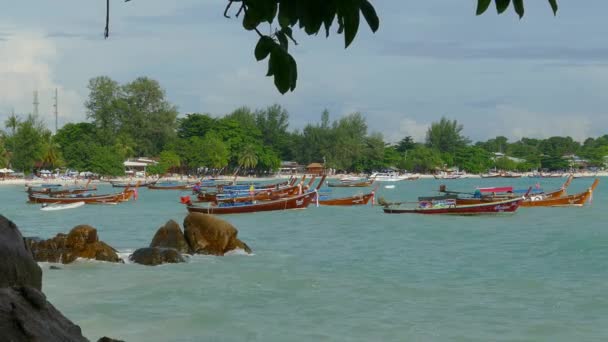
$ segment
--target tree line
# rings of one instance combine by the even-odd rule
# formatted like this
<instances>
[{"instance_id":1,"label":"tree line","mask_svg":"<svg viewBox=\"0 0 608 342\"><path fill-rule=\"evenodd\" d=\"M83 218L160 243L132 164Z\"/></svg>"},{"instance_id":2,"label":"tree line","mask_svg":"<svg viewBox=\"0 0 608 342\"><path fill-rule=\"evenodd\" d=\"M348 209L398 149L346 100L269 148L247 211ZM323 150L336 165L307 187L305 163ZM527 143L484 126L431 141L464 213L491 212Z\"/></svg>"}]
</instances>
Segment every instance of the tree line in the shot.
<instances>
[{"instance_id":1,"label":"tree line","mask_svg":"<svg viewBox=\"0 0 608 342\"><path fill-rule=\"evenodd\" d=\"M103 75L89 80L89 94L85 103L87 122L67 123L53 135L40 118L30 114L24 117L11 114L5 122L5 129L0 132L0 168L7 167L29 173L41 168L51 169L66 168L114 176L124 174L123 162L126 158L147 156L157 158L159 163L147 171L158 174L174 171L191 174L240 172L262 174L278 170L282 161L295 161L304 165L314 162L324 163L327 168L352 172L367 172L393 168L415 172L428 172L453 167L472 173L481 173L493 168L504 170L527 171L537 169L559 170L571 167L573 161L563 156L575 154L586 160L589 166L603 167L608 151L608 135L586 139L582 144L569 137L553 137L546 139L523 138L511 143L503 135L475 144L463 134L463 126L456 121L444 118L430 125L424 142L416 142L408 135L396 143L387 143L381 133L369 131L364 115L360 113L352 113L331 121L328 110L321 113L319 122L307 124L304 128L290 130L288 110L278 105L255 110L243 106L223 116L206 113L189 113L180 117L177 108L167 100L165 92L157 81L142 76L123 85ZM505 157L496 157L495 152L501 152Z\"/></svg>"}]
</instances>

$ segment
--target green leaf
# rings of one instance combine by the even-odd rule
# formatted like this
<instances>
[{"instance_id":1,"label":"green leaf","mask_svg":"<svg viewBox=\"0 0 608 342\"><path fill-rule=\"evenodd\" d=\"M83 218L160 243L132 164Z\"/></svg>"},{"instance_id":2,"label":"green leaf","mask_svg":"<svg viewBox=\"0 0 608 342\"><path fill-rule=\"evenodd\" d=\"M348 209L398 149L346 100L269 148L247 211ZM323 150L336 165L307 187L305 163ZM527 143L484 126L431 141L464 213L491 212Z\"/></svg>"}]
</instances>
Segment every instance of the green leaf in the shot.
<instances>
[{"instance_id":1,"label":"green leaf","mask_svg":"<svg viewBox=\"0 0 608 342\"><path fill-rule=\"evenodd\" d=\"M361 0L361 5L360 9L372 32L376 32L378 30L379 26L379 19L375 10L371 3L368 2L370 1L365 0Z\"/></svg>"},{"instance_id":2,"label":"green leaf","mask_svg":"<svg viewBox=\"0 0 608 342\"><path fill-rule=\"evenodd\" d=\"M291 2L290 0L281 0L280 2L278 14L278 21L280 26L283 27L288 27L290 24L289 12L288 7Z\"/></svg>"},{"instance_id":3,"label":"green leaf","mask_svg":"<svg viewBox=\"0 0 608 342\"><path fill-rule=\"evenodd\" d=\"M269 60L268 65L268 70L266 75L267 77L272 76L275 74L275 68L276 70L275 61L275 57L276 55L271 52L273 51L271 51ZM275 47L274 47L273 50L277 48Z\"/></svg>"},{"instance_id":4,"label":"green leaf","mask_svg":"<svg viewBox=\"0 0 608 342\"><path fill-rule=\"evenodd\" d=\"M294 58L290 55L288 55L289 59L290 69L290 91L294 91L296 87L298 75L297 72L297 64Z\"/></svg>"},{"instance_id":5,"label":"green leaf","mask_svg":"<svg viewBox=\"0 0 608 342\"><path fill-rule=\"evenodd\" d=\"M480 15L484 13L488 8L491 2L491 0L478 0L476 15Z\"/></svg>"},{"instance_id":6,"label":"green leaf","mask_svg":"<svg viewBox=\"0 0 608 342\"><path fill-rule=\"evenodd\" d=\"M514 9L519 16L520 20L523 17L524 13L524 5L523 0L513 0Z\"/></svg>"},{"instance_id":7,"label":"green leaf","mask_svg":"<svg viewBox=\"0 0 608 342\"><path fill-rule=\"evenodd\" d=\"M329 30L333 22L336 15L336 7L331 4L324 2L323 9L323 22L325 29L326 33L326 37L329 37Z\"/></svg>"},{"instance_id":8,"label":"green leaf","mask_svg":"<svg viewBox=\"0 0 608 342\"><path fill-rule=\"evenodd\" d=\"M498 14L500 14L504 12L508 7L511 1L512 0L495 0L496 7Z\"/></svg>"},{"instance_id":9,"label":"green leaf","mask_svg":"<svg viewBox=\"0 0 608 342\"><path fill-rule=\"evenodd\" d=\"M274 83L277 89L283 94L287 92L290 88L291 84L291 65L288 53L281 49L278 48L273 50L270 57L274 59Z\"/></svg>"},{"instance_id":10,"label":"green leaf","mask_svg":"<svg viewBox=\"0 0 608 342\"><path fill-rule=\"evenodd\" d=\"M549 2L554 13L554 15L556 15L558 8L557 0L549 0Z\"/></svg>"},{"instance_id":11,"label":"green leaf","mask_svg":"<svg viewBox=\"0 0 608 342\"><path fill-rule=\"evenodd\" d=\"M284 31L280 30L281 31L277 31L276 36L279 41L280 45L283 49L287 51L288 49L288 41Z\"/></svg>"},{"instance_id":12,"label":"green leaf","mask_svg":"<svg viewBox=\"0 0 608 342\"><path fill-rule=\"evenodd\" d=\"M289 27L284 27L286 28L282 28L281 31L284 32L287 37L296 45L297 45L297 41L293 38L293 33L291 28Z\"/></svg>"},{"instance_id":13,"label":"green leaf","mask_svg":"<svg viewBox=\"0 0 608 342\"><path fill-rule=\"evenodd\" d=\"M359 9L357 5L349 1L349 3L343 5L344 11L343 15L344 25L345 47L346 48L351 44L355 37L357 33L359 25L360 18Z\"/></svg>"},{"instance_id":14,"label":"green leaf","mask_svg":"<svg viewBox=\"0 0 608 342\"><path fill-rule=\"evenodd\" d=\"M253 30L260 24L261 20L261 16L257 9L254 7L249 7L245 13L244 17L243 18L243 27L247 30Z\"/></svg>"},{"instance_id":15,"label":"green leaf","mask_svg":"<svg viewBox=\"0 0 608 342\"><path fill-rule=\"evenodd\" d=\"M257 61L260 61L266 58L270 53L275 43L274 43L273 39L268 36L262 36L256 45L254 52L255 57Z\"/></svg>"}]
</instances>

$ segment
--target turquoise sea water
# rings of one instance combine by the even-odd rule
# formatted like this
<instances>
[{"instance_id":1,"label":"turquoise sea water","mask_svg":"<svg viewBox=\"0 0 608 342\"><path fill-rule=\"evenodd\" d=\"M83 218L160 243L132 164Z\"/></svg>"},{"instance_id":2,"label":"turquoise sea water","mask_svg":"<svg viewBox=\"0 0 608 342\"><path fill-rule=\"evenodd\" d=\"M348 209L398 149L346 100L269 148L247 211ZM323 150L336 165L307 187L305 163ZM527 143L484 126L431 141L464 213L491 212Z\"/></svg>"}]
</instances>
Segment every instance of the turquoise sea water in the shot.
<instances>
[{"instance_id":1,"label":"turquoise sea water","mask_svg":"<svg viewBox=\"0 0 608 342\"><path fill-rule=\"evenodd\" d=\"M513 215L476 217L397 215L382 214L380 207L311 207L306 210L222 216L239 228L239 237L253 248L254 256L238 254L221 257L195 256L186 264L152 267L80 261L53 271L43 263L43 290L54 305L82 328L85 335L94 340L105 335L130 341L604 341L608 339L608 191L605 177L595 192L592 205L581 208L522 208ZM27 204L23 187L1 186L0 191L0 212L15 222L26 236L50 237L84 223L97 227L100 238L125 254L148 245L157 228L171 218L181 223L187 212L177 201L184 192L139 190L139 200L115 206L86 206L71 210L52 212L39 211L40 206ZM469 190L476 186L513 185L525 189L539 179L506 179L426 180L393 183L396 189L379 189L379 195L391 200L413 200L419 195L432 195L442 182L453 190ZM577 193L591 184L592 179L575 179L568 192ZM550 190L560 186L565 179L540 179L543 189ZM344 195L361 191L352 189L333 189L333 195Z\"/></svg>"}]
</instances>

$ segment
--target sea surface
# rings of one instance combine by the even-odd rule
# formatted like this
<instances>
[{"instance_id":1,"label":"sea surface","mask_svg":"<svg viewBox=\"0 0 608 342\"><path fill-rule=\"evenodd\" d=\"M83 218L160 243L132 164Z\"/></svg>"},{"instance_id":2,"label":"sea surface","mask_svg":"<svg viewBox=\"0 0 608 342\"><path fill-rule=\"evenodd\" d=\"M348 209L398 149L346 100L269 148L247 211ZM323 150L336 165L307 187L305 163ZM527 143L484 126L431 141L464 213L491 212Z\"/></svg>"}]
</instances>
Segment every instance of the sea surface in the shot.
<instances>
[{"instance_id":1,"label":"sea surface","mask_svg":"<svg viewBox=\"0 0 608 342\"><path fill-rule=\"evenodd\" d=\"M149 267L139 265L81 261L52 270L43 262L43 290L51 302L65 315L79 325L91 341L105 335L131 342L139 341L608 341L608 179L603 178L593 195L593 204L580 208L521 208L515 214L477 217L404 215L385 215L379 206L353 207L310 207L304 210L222 216L238 228L240 238L255 250L253 255L238 253L222 257L194 256L187 263ZM23 186L0 186L0 213L14 221L25 236L52 237L82 223L97 227L99 238L118 249L125 258L136 248L148 246L156 230L171 218L181 224L187 213L179 198L187 192L139 190L139 200L114 206L89 205L75 209L53 212L40 211L40 205L27 204ZM392 201L413 201L420 195L433 195L442 183L451 190L471 191L477 186L513 185L521 189L538 183L547 191L558 188L566 179L499 179L423 180L381 184L377 196ZM581 192L593 182L592 178L574 179L568 193ZM362 189L332 189L333 196L357 193ZM100 185L98 194L115 190L108 186ZM396 184L395 189L384 189L386 184Z\"/></svg>"}]
</instances>

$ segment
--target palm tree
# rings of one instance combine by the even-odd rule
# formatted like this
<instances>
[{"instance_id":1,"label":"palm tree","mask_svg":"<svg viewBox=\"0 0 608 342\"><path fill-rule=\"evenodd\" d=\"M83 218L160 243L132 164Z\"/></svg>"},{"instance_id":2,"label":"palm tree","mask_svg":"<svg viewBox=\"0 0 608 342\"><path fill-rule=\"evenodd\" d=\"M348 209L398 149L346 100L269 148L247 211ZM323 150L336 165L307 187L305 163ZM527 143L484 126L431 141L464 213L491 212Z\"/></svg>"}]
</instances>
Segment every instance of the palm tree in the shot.
<instances>
[{"instance_id":1,"label":"palm tree","mask_svg":"<svg viewBox=\"0 0 608 342\"><path fill-rule=\"evenodd\" d=\"M8 166L9 160L8 155L8 151L5 149L4 144L0 136L0 168L5 168Z\"/></svg>"},{"instance_id":2,"label":"palm tree","mask_svg":"<svg viewBox=\"0 0 608 342\"><path fill-rule=\"evenodd\" d=\"M258 161L258 157L254 147L252 145L248 145L243 148L243 149L239 157L239 166L244 168L247 169L255 168L257 165Z\"/></svg>"},{"instance_id":3,"label":"palm tree","mask_svg":"<svg viewBox=\"0 0 608 342\"><path fill-rule=\"evenodd\" d=\"M60 145L49 138L44 144L44 153L42 159L42 163L46 166L52 168L59 166L62 162L60 152Z\"/></svg>"},{"instance_id":4,"label":"palm tree","mask_svg":"<svg viewBox=\"0 0 608 342\"><path fill-rule=\"evenodd\" d=\"M4 123L6 128L10 129L11 133L11 136L14 136L17 128L21 122L20 118L16 115L13 110L10 116L6 119Z\"/></svg>"}]
</instances>

